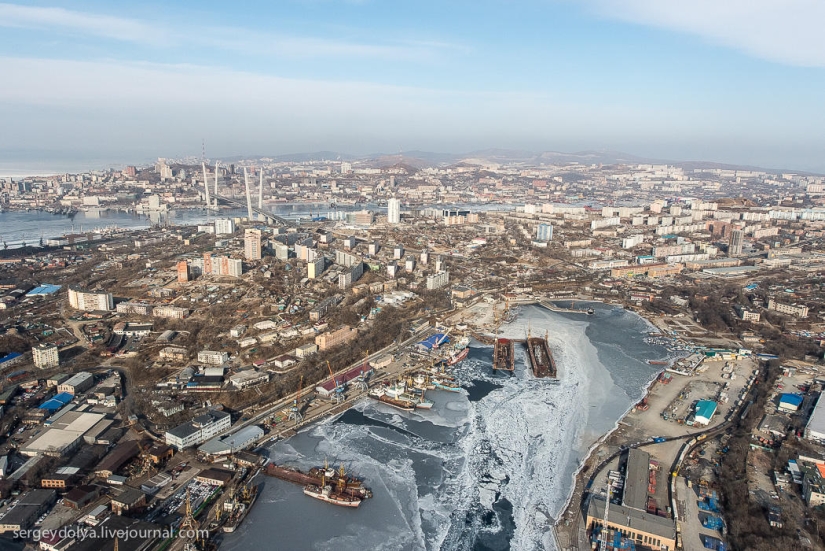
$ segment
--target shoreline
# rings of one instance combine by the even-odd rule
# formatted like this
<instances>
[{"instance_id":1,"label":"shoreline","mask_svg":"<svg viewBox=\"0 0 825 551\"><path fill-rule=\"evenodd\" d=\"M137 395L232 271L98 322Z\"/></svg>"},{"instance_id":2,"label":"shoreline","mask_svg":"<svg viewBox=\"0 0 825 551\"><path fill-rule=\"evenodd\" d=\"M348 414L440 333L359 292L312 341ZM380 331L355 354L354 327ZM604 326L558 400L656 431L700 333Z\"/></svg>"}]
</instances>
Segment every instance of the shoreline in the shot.
<instances>
[{"instance_id":1,"label":"shoreline","mask_svg":"<svg viewBox=\"0 0 825 551\"><path fill-rule=\"evenodd\" d=\"M581 496L586 489L585 485L591 476L595 473L594 469L603 461L601 457L608 457L610 446L616 447L616 443L610 441L621 431L623 426L631 426L627 421L630 415L635 412L638 400L629 406L615 421L612 428L595 440L584 455L571 478L572 484L564 505L560 510L550 531L558 551L578 546L578 521L582 513L578 509L581 502ZM656 392L658 378L663 370L655 374L646 384L642 385L642 394L639 401L649 398ZM649 328L657 329L654 323L645 316L634 310L629 310L641 318ZM676 358L670 354L664 360L669 362L668 367ZM602 301L592 300L604 304L611 304Z\"/></svg>"}]
</instances>

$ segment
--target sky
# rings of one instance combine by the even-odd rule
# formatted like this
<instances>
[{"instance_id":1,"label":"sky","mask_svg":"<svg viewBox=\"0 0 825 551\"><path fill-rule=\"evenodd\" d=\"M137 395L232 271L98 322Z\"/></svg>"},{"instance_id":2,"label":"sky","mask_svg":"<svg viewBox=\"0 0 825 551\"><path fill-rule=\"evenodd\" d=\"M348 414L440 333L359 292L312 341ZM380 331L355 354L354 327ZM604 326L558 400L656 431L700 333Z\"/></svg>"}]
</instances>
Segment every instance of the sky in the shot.
<instances>
[{"instance_id":1,"label":"sky","mask_svg":"<svg viewBox=\"0 0 825 551\"><path fill-rule=\"evenodd\" d=\"M128 162L201 154L202 142L209 158L239 155L275 155L326 150L358 155L416 150L455 153L494 148L546 151L614 150L654 159L710 161L825 172L825 32L825 3L820 0L416 0L336 0L109 2L93 1L0 3L0 162L19 164L101 160Z\"/></svg>"}]
</instances>

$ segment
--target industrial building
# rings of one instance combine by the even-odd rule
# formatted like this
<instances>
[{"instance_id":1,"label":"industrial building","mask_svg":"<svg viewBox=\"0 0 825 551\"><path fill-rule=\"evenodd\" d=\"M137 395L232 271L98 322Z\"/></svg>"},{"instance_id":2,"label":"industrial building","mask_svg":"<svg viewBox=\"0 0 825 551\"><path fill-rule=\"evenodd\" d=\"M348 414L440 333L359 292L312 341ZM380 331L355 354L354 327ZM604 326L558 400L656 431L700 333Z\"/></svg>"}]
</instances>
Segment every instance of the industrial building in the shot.
<instances>
[{"instance_id":1,"label":"industrial building","mask_svg":"<svg viewBox=\"0 0 825 551\"><path fill-rule=\"evenodd\" d=\"M213 459L218 457L232 454L247 448L264 436L264 431L260 427L252 425L244 428L232 434L211 439L198 448L198 453L208 459Z\"/></svg>"},{"instance_id":2,"label":"industrial building","mask_svg":"<svg viewBox=\"0 0 825 551\"><path fill-rule=\"evenodd\" d=\"M622 500L622 505L643 511L647 509L648 486L649 480L649 469L650 455L646 452L632 447L628 452L627 466L626 471L624 489Z\"/></svg>"},{"instance_id":3,"label":"industrial building","mask_svg":"<svg viewBox=\"0 0 825 551\"><path fill-rule=\"evenodd\" d=\"M586 524L588 530L599 527L620 531L624 536L647 548L665 551L674 551L676 547L676 529L673 520L654 515L632 508L611 503L605 524L605 514L606 502L603 496L594 496L590 501L587 511Z\"/></svg>"},{"instance_id":4,"label":"industrial building","mask_svg":"<svg viewBox=\"0 0 825 551\"><path fill-rule=\"evenodd\" d=\"M804 433L804 438L821 443L825 443L825 399L820 395L815 407L806 425Z\"/></svg>"},{"instance_id":5,"label":"industrial building","mask_svg":"<svg viewBox=\"0 0 825 551\"><path fill-rule=\"evenodd\" d=\"M165 440L168 445L172 446L179 451L188 447L199 444L228 429L231 425L231 418L230 414L222 411L214 410L210 411L195 418L191 421L167 431L165 435Z\"/></svg>"},{"instance_id":6,"label":"industrial building","mask_svg":"<svg viewBox=\"0 0 825 551\"><path fill-rule=\"evenodd\" d=\"M20 449L21 454L30 457L41 455L47 455L55 457L59 457L68 453L81 445L85 434L97 424L106 415L95 413L68 411L54 421L44 430L23 445Z\"/></svg>"},{"instance_id":7,"label":"industrial building","mask_svg":"<svg viewBox=\"0 0 825 551\"><path fill-rule=\"evenodd\" d=\"M784 393L780 395L778 409L785 412L792 413L797 411L803 402L803 398L800 394Z\"/></svg>"},{"instance_id":8,"label":"industrial building","mask_svg":"<svg viewBox=\"0 0 825 551\"><path fill-rule=\"evenodd\" d=\"M82 371L77 373L59 385L58 384L57 391L59 393L68 393L74 395L85 391L92 387L95 379L91 373Z\"/></svg>"},{"instance_id":9,"label":"industrial building","mask_svg":"<svg viewBox=\"0 0 825 551\"><path fill-rule=\"evenodd\" d=\"M696 403L695 410L694 423L701 425L708 425L710 422L717 409L717 404L715 401L707 400L700 400Z\"/></svg>"}]
</instances>

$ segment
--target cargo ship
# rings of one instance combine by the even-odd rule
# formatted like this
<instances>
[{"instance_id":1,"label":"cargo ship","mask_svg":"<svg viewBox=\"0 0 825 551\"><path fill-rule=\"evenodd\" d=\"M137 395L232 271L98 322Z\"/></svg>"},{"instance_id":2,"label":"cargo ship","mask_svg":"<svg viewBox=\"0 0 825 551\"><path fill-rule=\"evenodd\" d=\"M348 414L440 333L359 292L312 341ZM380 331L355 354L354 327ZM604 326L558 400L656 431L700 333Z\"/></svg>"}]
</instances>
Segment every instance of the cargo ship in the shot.
<instances>
[{"instance_id":1,"label":"cargo ship","mask_svg":"<svg viewBox=\"0 0 825 551\"><path fill-rule=\"evenodd\" d=\"M235 531L245 519L258 497L258 485L253 486L245 486L241 492L240 496L233 496L223 503L223 511L230 515L223 526L223 532L230 533Z\"/></svg>"},{"instance_id":2,"label":"cargo ship","mask_svg":"<svg viewBox=\"0 0 825 551\"><path fill-rule=\"evenodd\" d=\"M464 360L468 356L469 352L469 348L465 347L458 352L451 355L447 363L450 366L455 365Z\"/></svg>"},{"instance_id":3,"label":"cargo ship","mask_svg":"<svg viewBox=\"0 0 825 551\"><path fill-rule=\"evenodd\" d=\"M369 397L404 411L413 411L415 408L415 403L410 400L402 398L399 393L398 397L393 397L387 393L387 389L383 385L370 390L368 394Z\"/></svg>"},{"instance_id":4,"label":"cargo ship","mask_svg":"<svg viewBox=\"0 0 825 551\"><path fill-rule=\"evenodd\" d=\"M557 378L557 373L556 364L548 346L546 338L532 337L528 337L526 341L529 358L534 376L538 378Z\"/></svg>"},{"instance_id":5,"label":"cargo ship","mask_svg":"<svg viewBox=\"0 0 825 551\"><path fill-rule=\"evenodd\" d=\"M278 465L271 463L266 466L264 471L266 475L299 484L317 486L322 482L321 487L325 486L327 482L338 485L341 479L344 483L343 493L363 499L372 497L372 492L363 485L363 481L344 472L343 467L337 471L327 466L321 467L314 467L307 473L292 467Z\"/></svg>"},{"instance_id":6,"label":"cargo ship","mask_svg":"<svg viewBox=\"0 0 825 551\"><path fill-rule=\"evenodd\" d=\"M493 357L493 371L501 370L504 371L514 371L514 348L512 340L501 338L496 338Z\"/></svg>"}]
</instances>

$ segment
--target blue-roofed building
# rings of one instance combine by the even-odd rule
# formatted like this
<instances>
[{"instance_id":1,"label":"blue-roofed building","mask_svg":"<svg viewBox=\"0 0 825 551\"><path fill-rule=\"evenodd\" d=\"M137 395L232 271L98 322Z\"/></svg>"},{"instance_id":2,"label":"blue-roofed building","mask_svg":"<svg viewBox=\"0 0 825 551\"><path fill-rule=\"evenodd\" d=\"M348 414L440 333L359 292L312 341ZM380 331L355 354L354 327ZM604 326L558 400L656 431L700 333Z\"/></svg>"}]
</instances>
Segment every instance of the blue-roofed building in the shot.
<instances>
[{"instance_id":1,"label":"blue-roofed building","mask_svg":"<svg viewBox=\"0 0 825 551\"><path fill-rule=\"evenodd\" d=\"M61 289L62 285L43 284L30 291L25 296L44 296L51 295L57 293Z\"/></svg>"},{"instance_id":2,"label":"blue-roofed building","mask_svg":"<svg viewBox=\"0 0 825 551\"><path fill-rule=\"evenodd\" d=\"M427 351L431 350L445 344L449 343L449 337L442 333L437 333L420 342L416 345L420 350Z\"/></svg>"},{"instance_id":3,"label":"blue-roofed building","mask_svg":"<svg viewBox=\"0 0 825 551\"><path fill-rule=\"evenodd\" d=\"M803 398L801 395L792 393L785 393L780 395L778 408L780 411L791 412L796 412L803 402Z\"/></svg>"},{"instance_id":4,"label":"blue-roofed building","mask_svg":"<svg viewBox=\"0 0 825 551\"><path fill-rule=\"evenodd\" d=\"M0 358L0 369L13 365L22 360L22 354L18 352L11 352Z\"/></svg>"},{"instance_id":5,"label":"blue-roofed building","mask_svg":"<svg viewBox=\"0 0 825 551\"><path fill-rule=\"evenodd\" d=\"M715 401L707 400L701 400L696 403L695 411L694 424L708 425L710 422L717 409L717 404Z\"/></svg>"},{"instance_id":6,"label":"blue-roofed building","mask_svg":"<svg viewBox=\"0 0 825 551\"><path fill-rule=\"evenodd\" d=\"M56 395L39 406L39 409L43 409L52 412L58 411L58 410L66 405L71 402L74 397L72 394L65 392Z\"/></svg>"}]
</instances>

